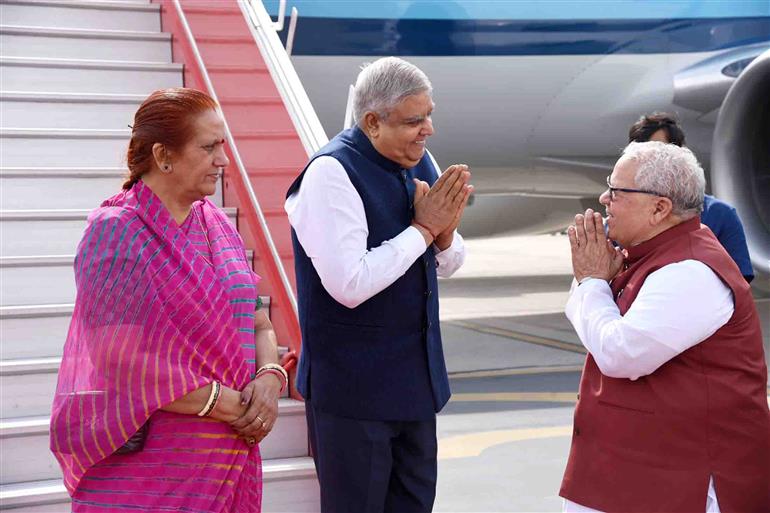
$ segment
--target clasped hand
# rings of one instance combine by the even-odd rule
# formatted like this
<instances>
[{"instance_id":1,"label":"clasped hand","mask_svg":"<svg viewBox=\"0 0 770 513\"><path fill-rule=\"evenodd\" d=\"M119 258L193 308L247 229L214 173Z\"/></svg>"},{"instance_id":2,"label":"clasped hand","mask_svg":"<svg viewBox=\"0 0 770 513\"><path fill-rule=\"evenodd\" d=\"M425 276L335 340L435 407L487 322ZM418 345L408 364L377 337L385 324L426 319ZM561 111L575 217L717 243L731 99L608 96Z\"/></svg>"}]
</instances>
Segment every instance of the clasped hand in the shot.
<instances>
[{"instance_id":1,"label":"clasped hand","mask_svg":"<svg viewBox=\"0 0 770 513\"><path fill-rule=\"evenodd\" d=\"M414 200L414 221L430 231L440 249L446 249L452 240L453 233L459 224L473 188L468 182L471 176L467 165L457 164L448 167L431 188L426 182L414 179L416 186Z\"/></svg>"},{"instance_id":2,"label":"clasped hand","mask_svg":"<svg viewBox=\"0 0 770 513\"><path fill-rule=\"evenodd\" d=\"M575 224L568 227L568 235L571 247L573 274L578 282L587 277L597 278L609 281L622 269L624 257L620 249L613 246L612 242L606 237L601 214L589 208L584 214L575 215Z\"/></svg>"},{"instance_id":3,"label":"clasped hand","mask_svg":"<svg viewBox=\"0 0 770 513\"><path fill-rule=\"evenodd\" d=\"M268 435L273 428L278 416L278 399L281 388L281 382L274 374L263 374L250 382L241 393L241 404L246 407L245 412L237 419L230 424L235 431L244 438L251 437L258 443Z\"/></svg>"}]
</instances>

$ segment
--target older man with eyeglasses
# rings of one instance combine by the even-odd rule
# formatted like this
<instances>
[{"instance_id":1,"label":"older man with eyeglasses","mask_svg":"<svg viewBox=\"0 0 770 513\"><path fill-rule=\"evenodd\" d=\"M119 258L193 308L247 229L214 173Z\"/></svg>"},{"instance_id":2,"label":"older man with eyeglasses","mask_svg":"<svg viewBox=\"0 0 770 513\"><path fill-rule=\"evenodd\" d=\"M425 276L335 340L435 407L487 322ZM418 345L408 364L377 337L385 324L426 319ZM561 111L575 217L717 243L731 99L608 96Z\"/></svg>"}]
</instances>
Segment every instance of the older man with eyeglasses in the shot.
<instances>
[{"instance_id":1,"label":"older man with eyeglasses","mask_svg":"<svg viewBox=\"0 0 770 513\"><path fill-rule=\"evenodd\" d=\"M738 268L710 230L700 223L705 184L704 172L690 150L661 142L630 143L617 163L600 200L606 209L607 236L601 215L588 209L568 230L576 282L565 310L587 352L576 409L571 449L560 493L565 498L564 511L747 512L770 511L770 414L767 401L767 372L758 315L749 287ZM625 249L615 248L612 239Z\"/></svg>"}]
</instances>

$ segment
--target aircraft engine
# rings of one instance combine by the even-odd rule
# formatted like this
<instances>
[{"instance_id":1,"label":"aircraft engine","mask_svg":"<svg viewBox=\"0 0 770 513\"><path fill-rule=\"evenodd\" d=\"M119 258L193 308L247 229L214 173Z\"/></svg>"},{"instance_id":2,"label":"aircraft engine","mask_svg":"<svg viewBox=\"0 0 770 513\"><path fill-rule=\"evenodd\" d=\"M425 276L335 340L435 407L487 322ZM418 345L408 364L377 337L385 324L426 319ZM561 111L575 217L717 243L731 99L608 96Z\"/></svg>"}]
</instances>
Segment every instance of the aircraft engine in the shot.
<instances>
[{"instance_id":1,"label":"aircraft engine","mask_svg":"<svg viewBox=\"0 0 770 513\"><path fill-rule=\"evenodd\" d=\"M715 195L735 206L743 222L754 269L756 274L754 285L766 292L770 291L770 49L757 57L739 76L729 90L720 111L713 138L711 169L711 184Z\"/></svg>"}]
</instances>

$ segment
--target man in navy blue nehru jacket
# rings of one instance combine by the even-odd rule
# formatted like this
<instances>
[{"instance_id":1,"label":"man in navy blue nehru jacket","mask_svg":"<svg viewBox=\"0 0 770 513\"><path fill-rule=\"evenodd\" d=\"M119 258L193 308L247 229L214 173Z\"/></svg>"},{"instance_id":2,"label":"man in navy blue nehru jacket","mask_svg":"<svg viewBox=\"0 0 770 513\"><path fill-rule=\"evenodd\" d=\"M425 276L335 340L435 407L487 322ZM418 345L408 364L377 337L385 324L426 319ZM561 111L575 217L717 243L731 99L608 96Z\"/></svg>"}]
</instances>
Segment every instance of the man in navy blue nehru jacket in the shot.
<instances>
[{"instance_id":1,"label":"man in navy blue nehru jacket","mask_svg":"<svg viewBox=\"0 0 770 513\"><path fill-rule=\"evenodd\" d=\"M431 511L435 497L437 458L436 415L451 397L439 329L437 276L449 277L464 263L464 243L456 230L472 189L466 165L452 165L442 174L424 145L434 131L432 123L432 86L424 73L408 62L392 57L377 60L362 69L355 84L354 111L355 126L341 132L317 153L289 189L285 206L292 229L303 345L296 385L306 400L308 428L321 490L321 509L324 513L405 512Z\"/></svg>"}]
</instances>

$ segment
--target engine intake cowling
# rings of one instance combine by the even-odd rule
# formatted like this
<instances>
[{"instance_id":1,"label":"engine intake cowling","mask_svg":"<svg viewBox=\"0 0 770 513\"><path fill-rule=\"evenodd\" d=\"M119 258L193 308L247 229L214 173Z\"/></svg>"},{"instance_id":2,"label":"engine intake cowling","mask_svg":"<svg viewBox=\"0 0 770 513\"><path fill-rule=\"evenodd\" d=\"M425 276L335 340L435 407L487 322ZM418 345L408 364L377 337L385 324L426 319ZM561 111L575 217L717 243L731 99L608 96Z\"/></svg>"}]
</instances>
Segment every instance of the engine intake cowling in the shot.
<instances>
[{"instance_id":1,"label":"engine intake cowling","mask_svg":"<svg viewBox=\"0 0 770 513\"><path fill-rule=\"evenodd\" d=\"M720 111L713 137L711 171L711 183L715 196L728 202L735 206L743 222L753 265L756 273L755 284L766 292L770 291L770 49L756 58L741 74L729 90Z\"/></svg>"}]
</instances>

